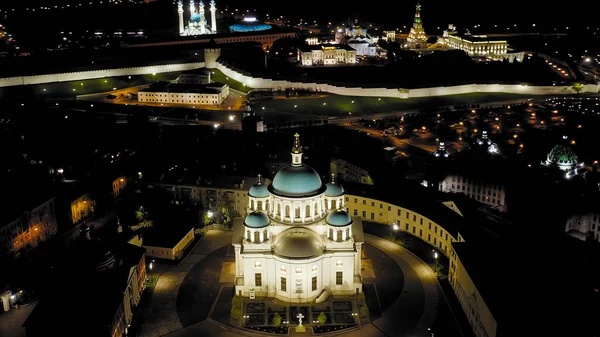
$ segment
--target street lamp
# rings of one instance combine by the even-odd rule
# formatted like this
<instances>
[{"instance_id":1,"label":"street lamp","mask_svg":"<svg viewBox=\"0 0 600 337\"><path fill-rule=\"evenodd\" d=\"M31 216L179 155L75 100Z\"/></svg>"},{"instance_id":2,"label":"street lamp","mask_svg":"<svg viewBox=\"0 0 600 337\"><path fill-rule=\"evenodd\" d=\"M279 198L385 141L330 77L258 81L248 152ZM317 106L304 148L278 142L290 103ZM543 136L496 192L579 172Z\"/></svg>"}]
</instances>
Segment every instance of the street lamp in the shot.
<instances>
[{"instance_id":1,"label":"street lamp","mask_svg":"<svg viewBox=\"0 0 600 337\"><path fill-rule=\"evenodd\" d=\"M435 250L434 253L434 261L435 259L434 271L436 275L439 273L438 256L438 254Z\"/></svg>"},{"instance_id":2,"label":"street lamp","mask_svg":"<svg viewBox=\"0 0 600 337\"><path fill-rule=\"evenodd\" d=\"M232 115L230 115L229 118L230 121L233 121L234 120L234 116Z\"/></svg>"},{"instance_id":3,"label":"street lamp","mask_svg":"<svg viewBox=\"0 0 600 337\"><path fill-rule=\"evenodd\" d=\"M392 227L394 231L397 231L399 228L397 224L395 223L393 223Z\"/></svg>"},{"instance_id":4,"label":"street lamp","mask_svg":"<svg viewBox=\"0 0 600 337\"><path fill-rule=\"evenodd\" d=\"M213 215L214 214L210 211L209 212L208 210L207 215L210 219Z\"/></svg>"}]
</instances>

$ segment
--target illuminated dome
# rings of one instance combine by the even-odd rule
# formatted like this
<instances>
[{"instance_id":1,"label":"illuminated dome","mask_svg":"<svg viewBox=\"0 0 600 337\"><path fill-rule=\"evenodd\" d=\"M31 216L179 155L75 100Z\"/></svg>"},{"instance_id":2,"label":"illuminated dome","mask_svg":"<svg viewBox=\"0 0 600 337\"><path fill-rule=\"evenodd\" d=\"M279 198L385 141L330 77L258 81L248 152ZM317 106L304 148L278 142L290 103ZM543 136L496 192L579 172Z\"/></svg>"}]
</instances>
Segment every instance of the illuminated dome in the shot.
<instances>
[{"instance_id":1,"label":"illuminated dome","mask_svg":"<svg viewBox=\"0 0 600 337\"><path fill-rule=\"evenodd\" d=\"M195 13L191 15L190 20L192 22L199 23L201 19L201 17L199 13Z\"/></svg>"},{"instance_id":2,"label":"illuminated dome","mask_svg":"<svg viewBox=\"0 0 600 337\"><path fill-rule=\"evenodd\" d=\"M277 235L276 242L274 246L274 252L278 255L289 258L309 258L322 255L323 251L321 237L315 232L309 229L301 228L291 228Z\"/></svg>"},{"instance_id":3,"label":"illuminated dome","mask_svg":"<svg viewBox=\"0 0 600 337\"><path fill-rule=\"evenodd\" d=\"M335 174L332 174L331 181L330 183L326 184L326 187L325 196L330 197L338 197L343 196L345 191L344 190L342 186L335 182Z\"/></svg>"},{"instance_id":4,"label":"illuminated dome","mask_svg":"<svg viewBox=\"0 0 600 337\"><path fill-rule=\"evenodd\" d=\"M244 220L244 224L246 227L255 228L263 228L268 226L270 222L268 216L264 213L258 211L254 211L247 215L245 219Z\"/></svg>"},{"instance_id":5,"label":"illuminated dome","mask_svg":"<svg viewBox=\"0 0 600 337\"><path fill-rule=\"evenodd\" d=\"M560 145L556 145L550 152L547 157L546 164L549 165L556 165L560 169L565 171L573 169L576 167L578 161L578 157L570 147Z\"/></svg>"},{"instance_id":6,"label":"illuminated dome","mask_svg":"<svg viewBox=\"0 0 600 337\"><path fill-rule=\"evenodd\" d=\"M296 197L302 197L315 195L321 192L323 185L321 179L315 170L308 166L303 164L298 166L287 166L280 170L275 176L271 185L270 186L273 193L281 196Z\"/></svg>"},{"instance_id":7,"label":"illuminated dome","mask_svg":"<svg viewBox=\"0 0 600 337\"><path fill-rule=\"evenodd\" d=\"M331 226L338 227L343 227L352 224L352 220L351 218L345 210L339 209L338 209L329 214L326 220L327 224Z\"/></svg>"},{"instance_id":8,"label":"illuminated dome","mask_svg":"<svg viewBox=\"0 0 600 337\"><path fill-rule=\"evenodd\" d=\"M269 196L269 192L267 186L262 184L261 177L259 174L257 184L254 185L250 187L249 192L249 196L256 198L262 198L267 197Z\"/></svg>"},{"instance_id":9,"label":"illuminated dome","mask_svg":"<svg viewBox=\"0 0 600 337\"><path fill-rule=\"evenodd\" d=\"M229 27L232 32L243 32L260 31L264 31L272 28L272 26L258 21L256 17L250 16L246 16L239 24L235 24Z\"/></svg>"}]
</instances>

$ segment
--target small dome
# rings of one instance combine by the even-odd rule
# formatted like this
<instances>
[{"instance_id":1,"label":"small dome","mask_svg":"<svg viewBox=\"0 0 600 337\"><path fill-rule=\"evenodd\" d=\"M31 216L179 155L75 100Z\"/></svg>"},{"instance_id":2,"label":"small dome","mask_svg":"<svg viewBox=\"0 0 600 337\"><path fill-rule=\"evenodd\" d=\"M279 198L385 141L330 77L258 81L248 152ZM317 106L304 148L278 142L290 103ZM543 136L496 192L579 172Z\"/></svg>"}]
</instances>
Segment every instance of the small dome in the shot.
<instances>
[{"instance_id":1,"label":"small dome","mask_svg":"<svg viewBox=\"0 0 600 337\"><path fill-rule=\"evenodd\" d=\"M329 225L337 227L341 227L350 225L353 222L351 218L345 210L339 209L334 211L328 215L326 221Z\"/></svg>"},{"instance_id":2,"label":"small dome","mask_svg":"<svg viewBox=\"0 0 600 337\"><path fill-rule=\"evenodd\" d=\"M309 229L303 228L291 228L277 235L276 242L274 248L275 254L285 257L292 258L310 258L323 254L322 241L320 236L315 232Z\"/></svg>"},{"instance_id":3,"label":"small dome","mask_svg":"<svg viewBox=\"0 0 600 337\"><path fill-rule=\"evenodd\" d=\"M262 184L256 184L250 187L249 194L251 197L260 198L268 197L269 196L269 192L267 186Z\"/></svg>"},{"instance_id":4,"label":"small dome","mask_svg":"<svg viewBox=\"0 0 600 337\"><path fill-rule=\"evenodd\" d=\"M560 145L556 145L551 151L548 155L548 161L558 165L577 165L578 157L570 147Z\"/></svg>"},{"instance_id":5,"label":"small dome","mask_svg":"<svg viewBox=\"0 0 600 337\"><path fill-rule=\"evenodd\" d=\"M268 226L270 222L270 220L266 214L262 212L256 211L254 211L247 215L244 221L244 225L247 227L254 228L263 228Z\"/></svg>"},{"instance_id":6,"label":"small dome","mask_svg":"<svg viewBox=\"0 0 600 337\"><path fill-rule=\"evenodd\" d=\"M343 196L345 191L344 190L342 186L336 183L328 183L326 186L325 196L332 197L336 197Z\"/></svg>"},{"instance_id":7,"label":"small dome","mask_svg":"<svg viewBox=\"0 0 600 337\"><path fill-rule=\"evenodd\" d=\"M323 185L321 179L315 170L306 165L300 165L298 166L287 166L282 169L276 174L270 187L275 194L283 196L296 197L309 196L317 194L321 191Z\"/></svg>"}]
</instances>

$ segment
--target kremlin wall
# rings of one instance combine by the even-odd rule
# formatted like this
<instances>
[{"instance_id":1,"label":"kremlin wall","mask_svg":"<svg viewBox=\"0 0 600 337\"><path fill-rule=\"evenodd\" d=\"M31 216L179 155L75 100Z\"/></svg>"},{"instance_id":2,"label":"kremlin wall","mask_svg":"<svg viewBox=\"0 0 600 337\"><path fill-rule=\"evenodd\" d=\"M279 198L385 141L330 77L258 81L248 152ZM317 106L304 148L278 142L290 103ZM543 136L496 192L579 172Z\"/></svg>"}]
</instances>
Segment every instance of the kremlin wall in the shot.
<instances>
[{"instance_id":1,"label":"kremlin wall","mask_svg":"<svg viewBox=\"0 0 600 337\"><path fill-rule=\"evenodd\" d=\"M91 79L120 76L139 75L157 73L191 70L205 67L209 69L218 69L227 76L252 88L283 90L287 88L306 89L340 95L353 96L402 98L406 99L411 98L453 95L473 93L505 93L531 95L550 95L573 94L572 86L532 86L517 84L475 84L411 89L395 88L379 88L349 87L325 83L287 81L256 77L233 69L218 60L220 53L220 48L205 49L204 56L205 62L182 63L124 68L120 68L77 72L0 78L0 87L43 84L47 83L73 81ZM600 85L592 84L585 84L581 93L599 93Z\"/></svg>"}]
</instances>

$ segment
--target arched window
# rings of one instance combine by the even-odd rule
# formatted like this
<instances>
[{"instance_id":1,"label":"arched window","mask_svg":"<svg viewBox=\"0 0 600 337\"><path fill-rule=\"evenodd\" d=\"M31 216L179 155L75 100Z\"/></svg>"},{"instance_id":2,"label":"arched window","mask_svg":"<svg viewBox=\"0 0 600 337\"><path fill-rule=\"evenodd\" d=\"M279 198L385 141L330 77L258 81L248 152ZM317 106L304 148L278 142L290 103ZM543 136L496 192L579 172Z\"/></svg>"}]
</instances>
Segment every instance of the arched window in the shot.
<instances>
[{"instance_id":1,"label":"arched window","mask_svg":"<svg viewBox=\"0 0 600 337\"><path fill-rule=\"evenodd\" d=\"M251 206L250 206L252 210L255 210L255 204L254 200L251 200Z\"/></svg>"},{"instance_id":2,"label":"arched window","mask_svg":"<svg viewBox=\"0 0 600 337\"><path fill-rule=\"evenodd\" d=\"M333 232L334 234L333 228L330 228L329 231L329 237L332 241L333 239Z\"/></svg>"},{"instance_id":3,"label":"arched window","mask_svg":"<svg viewBox=\"0 0 600 337\"><path fill-rule=\"evenodd\" d=\"M281 204L278 203L276 207L276 213L279 217L281 214Z\"/></svg>"},{"instance_id":4,"label":"arched window","mask_svg":"<svg viewBox=\"0 0 600 337\"><path fill-rule=\"evenodd\" d=\"M263 233L263 241L266 241L268 238L268 234L267 230L264 230Z\"/></svg>"},{"instance_id":5,"label":"arched window","mask_svg":"<svg viewBox=\"0 0 600 337\"><path fill-rule=\"evenodd\" d=\"M346 229L346 239L349 239L350 237L350 228Z\"/></svg>"},{"instance_id":6,"label":"arched window","mask_svg":"<svg viewBox=\"0 0 600 337\"><path fill-rule=\"evenodd\" d=\"M251 234L250 230L247 230L246 237L248 241L251 241Z\"/></svg>"},{"instance_id":7,"label":"arched window","mask_svg":"<svg viewBox=\"0 0 600 337\"><path fill-rule=\"evenodd\" d=\"M270 207L269 207L270 205L269 200L266 200L265 203L265 209L266 211L270 211Z\"/></svg>"},{"instance_id":8,"label":"arched window","mask_svg":"<svg viewBox=\"0 0 600 337\"><path fill-rule=\"evenodd\" d=\"M258 201L257 204L257 210L263 210L262 205L263 207L263 205L262 201Z\"/></svg>"},{"instance_id":9,"label":"arched window","mask_svg":"<svg viewBox=\"0 0 600 337\"><path fill-rule=\"evenodd\" d=\"M259 231L255 231L254 234L254 242L260 242L260 233Z\"/></svg>"},{"instance_id":10,"label":"arched window","mask_svg":"<svg viewBox=\"0 0 600 337\"><path fill-rule=\"evenodd\" d=\"M300 218L301 214L300 216L300 209L301 208L297 207L295 209L295 218Z\"/></svg>"},{"instance_id":11,"label":"arched window","mask_svg":"<svg viewBox=\"0 0 600 337\"><path fill-rule=\"evenodd\" d=\"M287 205L285 207L285 217L290 217L290 207L291 206Z\"/></svg>"},{"instance_id":12,"label":"arched window","mask_svg":"<svg viewBox=\"0 0 600 337\"><path fill-rule=\"evenodd\" d=\"M318 215L318 203L315 203L314 206L314 215Z\"/></svg>"},{"instance_id":13,"label":"arched window","mask_svg":"<svg viewBox=\"0 0 600 337\"><path fill-rule=\"evenodd\" d=\"M310 211L310 205L307 204L305 208L305 215L306 217L310 217L311 212Z\"/></svg>"},{"instance_id":14,"label":"arched window","mask_svg":"<svg viewBox=\"0 0 600 337\"><path fill-rule=\"evenodd\" d=\"M336 210L337 208L337 202L336 200L332 200L331 203L331 209Z\"/></svg>"},{"instance_id":15,"label":"arched window","mask_svg":"<svg viewBox=\"0 0 600 337\"><path fill-rule=\"evenodd\" d=\"M337 240L335 241L341 242L342 240L342 232L343 231L339 230L337 232Z\"/></svg>"}]
</instances>

